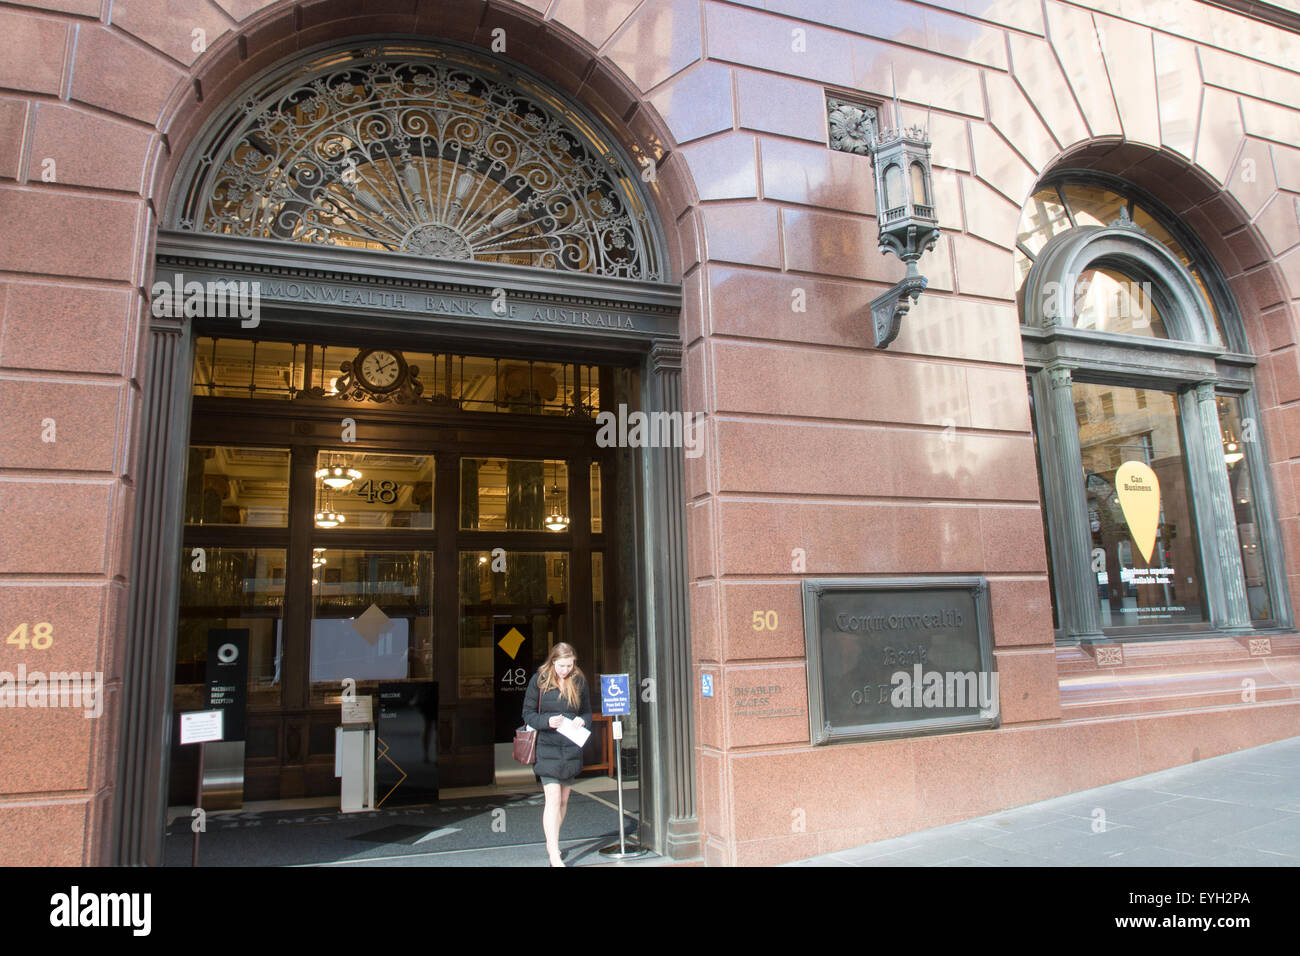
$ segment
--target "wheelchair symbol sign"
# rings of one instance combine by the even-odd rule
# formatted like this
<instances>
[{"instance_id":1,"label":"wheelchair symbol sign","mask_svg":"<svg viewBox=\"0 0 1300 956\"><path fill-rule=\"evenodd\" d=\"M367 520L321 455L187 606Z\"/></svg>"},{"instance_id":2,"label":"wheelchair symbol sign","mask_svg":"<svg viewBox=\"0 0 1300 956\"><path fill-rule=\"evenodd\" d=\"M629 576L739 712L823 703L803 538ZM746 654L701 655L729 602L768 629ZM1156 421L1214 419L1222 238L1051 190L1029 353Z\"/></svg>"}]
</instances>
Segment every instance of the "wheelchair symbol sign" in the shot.
<instances>
[{"instance_id":1,"label":"wheelchair symbol sign","mask_svg":"<svg viewBox=\"0 0 1300 956\"><path fill-rule=\"evenodd\" d=\"M707 697L713 697L713 675L709 674L702 674L702 696Z\"/></svg>"},{"instance_id":2,"label":"wheelchair symbol sign","mask_svg":"<svg viewBox=\"0 0 1300 956\"><path fill-rule=\"evenodd\" d=\"M601 675L602 713L606 716L630 715L629 686L629 677L626 673L616 675Z\"/></svg>"}]
</instances>

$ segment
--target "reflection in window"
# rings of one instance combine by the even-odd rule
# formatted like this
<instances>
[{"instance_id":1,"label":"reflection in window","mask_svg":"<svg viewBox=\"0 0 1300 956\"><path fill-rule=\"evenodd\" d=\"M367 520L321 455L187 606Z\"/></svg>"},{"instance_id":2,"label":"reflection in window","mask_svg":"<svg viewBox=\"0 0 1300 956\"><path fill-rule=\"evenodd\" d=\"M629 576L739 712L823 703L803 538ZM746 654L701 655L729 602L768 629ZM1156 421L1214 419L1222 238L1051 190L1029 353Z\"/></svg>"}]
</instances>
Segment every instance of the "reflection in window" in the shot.
<instances>
[{"instance_id":1,"label":"reflection in window","mask_svg":"<svg viewBox=\"0 0 1300 956\"><path fill-rule=\"evenodd\" d=\"M1021 212L1014 261L1018 305L1023 321L1032 323L1032 317L1024 314L1024 285L1036 258L1051 238L1076 226L1109 226L1124 210L1129 214L1134 224L1167 247L1175 257L1187 267L1198 286L1223 342L1227 342L1221 318L1207 289L1199 267L1191 261L1183 245L1176 240L1169 230L1140 205L1112 190L1079 184L1069 183L1043 187L1033 195ZM1077 326L1153 337L1168 338L1162 323L1157 326L1153 315L1151 325L1128 328L1107 328L1106 324ZM1109 277L1126 284L1130 280L1111 272Z\"/></svg>"},{"instance_id":2,"label":"reflection in window","mask_svg":"<svg viewBox=\"0 0 1300 956\"><path fill-rule=\"evenodd\" d=\"M545 530L546 517L557 507L563 515L568 515L568 494L567 463L559 460L530 460L495 458L463 458L461 462L461 528L467 530Z\"/></svg>"},{"instance_id":3,"label":"reflection in window","mask_svg":"<svg viewBox=\"0 0 1300 956\"><path fill-rule=\"evenodd\" d=\"M1024 246L1030 256L1037 256L1048 239L1073 227L1069 216L1055 189L1045 189L1034 195L1024 209L1020 222L1017 239L1018 244ZM1031 266L1032 259L1025 258ZM1028 265L1023 272L1028 274Z\"/></svg>"},{"instance_id":4,"label":"reflection in window","mask_svg":"<svg viewBox=\"0 0 1300 956\"><path fill-rule=\"evenodd\" d=\"M369 452L322 451L318 455L316 478L317 514L338 514L343 520L331 526L351 530L377 528L431 529L433 525L433 481L434 459L432 455L416 456ZM318 520L317 527L328 526Z\"/></svg>"},{"instance_id":5,"label":"reflection in window","mask_svg":"<svg viewBox=\"0 0 1300 956\"><path fill-rule=\"evenodd\" d=\"M1241 412L1241 401L1238 397L1220 395L1217 400L1223 444L1223 459L1228 475L1251 619L1255 621L1270 621L1274 618L1268 585L1266 559L1260 536L1260 521L1250 462L1247 455Z\"/></svg>"},{"instance_id":6,"label":"reflection in window","mask_svg":"<svg viewBox=\"0 0 1300 956\"><path fill-rule=\"evenodd\" d=\"M402 350L403 357L424 390L414 404L479 412L503 412L517 414L594 417L599 408L599 366L572 363L506 359ZM342 367L355 361L361 346L284 343L227 338L199 337L196 343L192 389L194 396L262 400L339 401L338 383L345 374Z\"/></svg>"},{"instance_id":7,"label":"reflection in window","mask_svg":"<svg viewBox=\"0 0 1300 956\"><path fill-rule=\"evenodd\" d=\"M1168 338L1163 319L1152 301L1150 283L1137 281L1113 269L1100 268L1087 270L1080 275L1075 287L1074 315L1076 328L1160 338Z\"/></svg>"},{"instance_id":8,"label":"reflection in window","mask_svg":"<svg viewBox=\"0 0 1300 956\"><path fill-rule=\"evenodd\" d=\"M345 678L357 680L357 694L376 694L378 681L427 681L435 679L432 610L433 568L432 553L421 551L375 551L332 549L315 549L312 574L313 613L311 626L310 671L313 704L336 703Z\"/></svg>"},{"instance_id":9,"label":"reflection in window","mask_svg":"<svg viewBox=\"0 0 1300 956\"><path fill-rule=\"evenodd\" d=\"M1120 216L1121 210L1126 210L1129 204L1126 198L1104 188L1073 184L1068 184L1061 187L1061 191L1077 226L1107 226Z\"/></svg>"},{"instance_id":10,"label":"reflection in window","mask_svg":"<svg viewBox=\"0 0 1300 956\"><path fill-rule=\"evenodd\" d=\"M185 523L191 525L241 525L287 528L289 471L289 453L287 449L279 449L190 445L186 482Z\"/></svg>"},{"instance_id":11,"label":"reflection in window","mask_svg":"<svg viewBox=\"0 0 1300 956\"><path fill-rule=\"evenodd\" d=\"M204 693L209 640L213 630L248 630L247 706L251 710L274 709L280 707L282 679L283 642L282 623L286 559L284 549L252 549L204 547L201 563L185 548L182 555L173 709L178 712L207 709Z\"/></svg>"},{"instance_id":12,"label":"reflection in window","mask_svg":"<svg viewBox=\"0 0 1300 956\"><path fill-rule=\"evenodd\" d=\"M1084 411L1077 419L1098 595L1104 628L1200 622L1206 618L1202 595L1196 527L1190 503L1186 462L1182 441L1177 397L1171 393L1146 390L1147 407L1139 409L1135 389L1105 386L1113 401L1113 418L1090 414L1090 409L1102 409L1102 386L1075 382L1073 386L1076 403L1082 398ZM1146 483L1147 468L1155 477L1154 485Z\"/></svg>"},{"instance_id":13,"label":"reflection in window","mask_svg":"<svg viewBox=\"0 0 1300 956\"><path fill-rule=\"evenodd\" d=\"M530 675L544 660L556 642L571 642L589 674L592 669L582 661L592 662L592 636L570 636L567 621L569 585L569 556L567 552L508 552L504 560L488 551L467 551L460 554L460 603L459 690L461 699L493 698L494 627L509 624L515 627L531 646L531 659L520 661Z\"/></svg>"}]
</instances>

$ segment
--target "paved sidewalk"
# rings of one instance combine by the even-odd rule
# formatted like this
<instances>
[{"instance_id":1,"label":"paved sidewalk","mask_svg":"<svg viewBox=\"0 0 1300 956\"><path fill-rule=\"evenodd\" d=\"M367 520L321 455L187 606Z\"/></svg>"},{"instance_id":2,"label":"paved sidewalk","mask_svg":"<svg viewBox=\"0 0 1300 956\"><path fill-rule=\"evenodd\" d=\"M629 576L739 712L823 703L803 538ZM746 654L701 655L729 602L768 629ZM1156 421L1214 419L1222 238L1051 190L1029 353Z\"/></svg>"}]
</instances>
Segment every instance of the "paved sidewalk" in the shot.
<instances>
[{"instance_id":1,"label":"paved sidewalk","mask_svg":"<svg viewBox=\"0 0 1300 956\"><path fill-rule=\"evenodd\" d=\"M995 814L787 864L797 866L1300 866L1300 736L1273 743ZM1101 818L1104 812L1104 830L1094 833Z\"/></svg>"}]
</instances>

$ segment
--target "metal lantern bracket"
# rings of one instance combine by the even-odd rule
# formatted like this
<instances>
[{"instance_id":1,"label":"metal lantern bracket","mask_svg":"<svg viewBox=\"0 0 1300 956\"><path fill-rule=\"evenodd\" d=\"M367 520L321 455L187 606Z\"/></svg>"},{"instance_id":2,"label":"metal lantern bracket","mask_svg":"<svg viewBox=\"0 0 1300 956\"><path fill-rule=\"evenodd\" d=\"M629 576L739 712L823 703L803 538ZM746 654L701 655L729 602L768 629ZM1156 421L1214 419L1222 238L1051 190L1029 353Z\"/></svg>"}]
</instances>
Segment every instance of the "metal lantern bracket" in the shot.
<instances>
[{"instance_id":1,"label":"metal lantern bracket","mask_svg":"<svg viewBox=\"0 0 1300 956\"><path fill-rule=\"evenodd\" d=\"M875 348L886 348L897 336L903 318L928 285L928 279L919 273L915 258L907 260L907 272L905 277L884 293L872 299L870 305L873 327ZM926 248L926 252L933 248L939 234L935 229L934 237ZM888 251L882 244L882 254Z\"/></svg>"},{"instance_id":2,"label":"metal lantern bracket","mask_svg":"<svg viewBox=\"0 0 1300 956\"><path fill-rule=\"evenodd\" d=\"M903 317L928 285L928 280L919 272L917 261L923 253L934 248L940 235L933 202L933 179L930 161L930 141L927 131L919 127L902 128L899 103L896 92L894 97L896 129L882 131L873 138L871 152L876 191L879 246L882 254L892 252L907 264L906 275L886 292L874 298L870 304L875 348L885 348L897 337Z\"/></svg>"}]
</instances>

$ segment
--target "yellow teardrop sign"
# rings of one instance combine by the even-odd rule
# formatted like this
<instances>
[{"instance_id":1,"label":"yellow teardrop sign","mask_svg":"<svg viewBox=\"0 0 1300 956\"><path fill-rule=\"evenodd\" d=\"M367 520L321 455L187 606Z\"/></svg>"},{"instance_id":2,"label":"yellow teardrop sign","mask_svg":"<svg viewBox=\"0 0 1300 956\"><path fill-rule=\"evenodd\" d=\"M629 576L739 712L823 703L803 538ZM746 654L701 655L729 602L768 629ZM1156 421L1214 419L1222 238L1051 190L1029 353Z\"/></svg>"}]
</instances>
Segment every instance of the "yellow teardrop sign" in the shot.
<instances>
[{"instance_id":1,"label":"yellow teardrop sign","mask_svg":"<svg viewBox=\"0 0 1300 956\"><path fill-rule=\"evenodd\" d=\"M1154 547L1160 514L1160 490L1157 476L1147 464L1136 461L1127 461L1120 465L1116 473L1117 492L1123 513L1133 540L1149 567Z\"/></svg>"}]
</instances>

